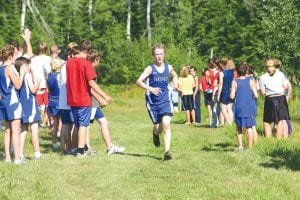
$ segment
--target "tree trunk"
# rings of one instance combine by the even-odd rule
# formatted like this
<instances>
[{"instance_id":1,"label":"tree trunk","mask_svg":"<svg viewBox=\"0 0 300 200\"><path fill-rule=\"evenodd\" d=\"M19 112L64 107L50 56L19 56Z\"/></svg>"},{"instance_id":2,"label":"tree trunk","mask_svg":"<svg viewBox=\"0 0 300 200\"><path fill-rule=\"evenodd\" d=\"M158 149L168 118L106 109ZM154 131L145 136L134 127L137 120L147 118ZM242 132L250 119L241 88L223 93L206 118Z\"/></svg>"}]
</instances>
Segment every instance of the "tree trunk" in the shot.
<instances>
[{"instance_id":1,"label":"tree trunk","mask_svg":"<svg viewBox=\"0 0 300 200\"><path fill-rule=\"evenodd\" d=\"M92 16L93 5L91 4L93 4L93 0L90 0L89 3L89 10L88 8L89 17L90 23L89 21L90 25L90 31L93 32L94 28L93 30Z\"/></svg>"},{"instance_id":2,"label":"tree trunk","mask_svg":"<svg viewBox=\"0 0 300 200\"><path fill-rule=\"evenodd\" d=\"M26 10L26 0L22 0L22 4L21 19L21 25L20 23L21 27L20 25L21 29L21 34L24 30L25 26Z\"/></svg>"},{"instance_id":3,"label":"tree trunk","mask_svg":"<svg viewBox=\"0 0 300 200\"><path fill-rule=\"evenodd\" d=\"M127 40L130 40L131 38L131 0L128 0L128 9L127 24Z\"/></svg>"},{"instance_id":4,"label":"tree trunk","mask_svg":"<svg viewBox=\"0 0 300 200\"><path fill-rule=\"evenodd\" d=\"M148 41L148 45L151 46L151 28L150 17L151 1L152 0L148 0L147 3L147 29Z\"/></svg>"}]
</instances>

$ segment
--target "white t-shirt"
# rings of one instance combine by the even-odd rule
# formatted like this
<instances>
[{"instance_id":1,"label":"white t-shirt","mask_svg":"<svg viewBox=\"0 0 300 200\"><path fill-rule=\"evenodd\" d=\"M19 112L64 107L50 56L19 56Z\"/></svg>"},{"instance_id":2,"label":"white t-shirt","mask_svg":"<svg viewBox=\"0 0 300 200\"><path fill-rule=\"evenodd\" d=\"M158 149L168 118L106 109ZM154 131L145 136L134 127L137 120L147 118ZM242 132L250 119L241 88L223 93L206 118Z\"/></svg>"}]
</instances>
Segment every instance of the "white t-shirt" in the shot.
<instances>
[{"instance_id":1,"label":"white t-shirt","mask_svg":"<svg viewBox=\"0 0 300 200\"><path fill-rule=\"evenodd\" d=\"M60 90L59 97L59 109L71 110L69 109L71 109L69 105L67 103L67 92L66 85L67 81L66 70L66 64L64 64L61 69L60 72L60 76L58 77L58 81Z\"/></svg>"},{"instance_id":2,"label":"white t-shirt","mask_svg":"<svg viewBox=\"0 0 300 200\"><path fill-rule=\"evenodd\" d=\"M51 71L51 57L46 55L40 55L33 57L31 60L31 69L33 74L35 78L39 78L41 82L40 83L39 89L47 88L47 77L48 75Z\"/></svg>"},{"instance_id":3,"label":"white t-shirt","mask_svg":"<svg viewBox=\"0 0 300 200\"><path fill-rule=\"evenodd\" d=\"M259 86L261 90L265 90L266 94L266 96L273 95L283 95L285 91L284 87L287 86L288 82L287 78L286 77L280 70L276 69L276 72L272 75L274 76L270 76L269 73L266 73L261 76L259 80Z\"/></svg>"}]
</instances>

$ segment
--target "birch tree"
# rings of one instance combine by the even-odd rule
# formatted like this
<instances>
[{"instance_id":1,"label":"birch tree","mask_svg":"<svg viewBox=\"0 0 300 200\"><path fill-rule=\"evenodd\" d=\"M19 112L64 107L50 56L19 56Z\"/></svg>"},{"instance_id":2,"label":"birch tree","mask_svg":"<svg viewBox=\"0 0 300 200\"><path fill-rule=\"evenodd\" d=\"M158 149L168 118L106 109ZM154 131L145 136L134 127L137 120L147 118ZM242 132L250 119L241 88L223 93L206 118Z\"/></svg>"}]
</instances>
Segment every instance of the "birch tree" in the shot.
<instances>
[{"instance_id":1,"label":"birch tree","mask_svg":"<svg viewBox=\"0 0 300 200\"><path fill-rule=\"evenodd\" d=\"M93 28L92 14L93 8L93 0L89 0L89 9L88 10L89 18L90 22L89 20L90 27L90 31L93 32L94 29Z\"/></svg>"},{"instance_id":2,"label":"birch tree","mask_svg":"<svg viewBox=\"0 0 300 200\"><path fill-rule=\"evenodd\" d=\"M21 26L21 32L25 31L24 30L25 25L26 11L26 0L22 0L22 4L21 17L21 23L20 28Z\"/></svg>"},{"instance_id":3,"label":"birch tree","mask_svg":"<svg viewBox=\"0 0 300 200\"><path fill-rule=\"evenodd\" d=\"M148 0L147 3L147 29L148 41L148 45L151 46L151 25L150 16L151 4L151 0Z\"/></svg>"},{"instance_id":4,"label":"birch tree","mask_svg":"<svg viewBox=\"0 0 300 200\"><path fill-rule=\"evenodd\" d=\"M128 0L128 9L127 24L127 39L130 40L131 38L131 0Z\"/></svg>"}]
</instances>

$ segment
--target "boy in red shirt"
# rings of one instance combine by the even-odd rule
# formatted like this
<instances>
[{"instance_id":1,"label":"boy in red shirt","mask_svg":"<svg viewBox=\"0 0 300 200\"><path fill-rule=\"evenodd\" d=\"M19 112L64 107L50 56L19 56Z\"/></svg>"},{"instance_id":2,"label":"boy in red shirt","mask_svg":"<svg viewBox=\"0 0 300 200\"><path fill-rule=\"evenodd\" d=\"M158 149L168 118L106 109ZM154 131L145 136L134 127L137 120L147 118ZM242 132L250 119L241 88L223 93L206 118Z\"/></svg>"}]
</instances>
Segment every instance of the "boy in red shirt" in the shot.
<instances>
[{"instance_id":1,"label":"boy in red shirt","mask_svg":"<svg viewBox=\"0 0 300 200\"><path fill-rule=\"evenodd\" d=\"M78 141L77 156L84 156L84 148L86 140L87 126L89 126L90 120L92 100L91 99L91 89L100 96L104 98L104 101L101 101L101 105L104 106L111 102L111 98L103 93L103 92L99 87L94 80L97 76L96 72L92 66L91 62L86 60L87 55L92 47L90 41L83 41L80 46L80 52L77 57L74 57L67 60L66 68L67 74L67 101L71 108L74 118L74 123L78 130Z\"/></svg>"}]
</instances>

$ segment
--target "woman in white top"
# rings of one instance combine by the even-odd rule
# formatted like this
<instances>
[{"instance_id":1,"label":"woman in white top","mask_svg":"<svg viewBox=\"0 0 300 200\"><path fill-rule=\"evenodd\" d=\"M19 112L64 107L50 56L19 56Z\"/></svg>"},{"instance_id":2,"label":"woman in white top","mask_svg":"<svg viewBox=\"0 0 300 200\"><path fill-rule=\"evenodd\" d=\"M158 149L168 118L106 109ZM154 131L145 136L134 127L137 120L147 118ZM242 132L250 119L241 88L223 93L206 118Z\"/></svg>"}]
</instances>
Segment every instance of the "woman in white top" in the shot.
<instances>
[{"instance_id":1,"label":"woman in white top","mask_svg":"<svg viewBox=\"0 0 300 200\"><path fill-rule=\"evenodd\" d=\"M265 136L270 138L272 135L272 130L271 123L273 123L277 126L276 131L276 137L278 138L287 137L284 134L284 120L290 120L288 109L287 101L285 95L285 91L288 87L288 81L284 74L280 70L276 68L277 59L268 59L265 63L267 72L260 77L259 84L262 94L265 95L264 112L263 116Z\"/></svg>"}]
</instances>

